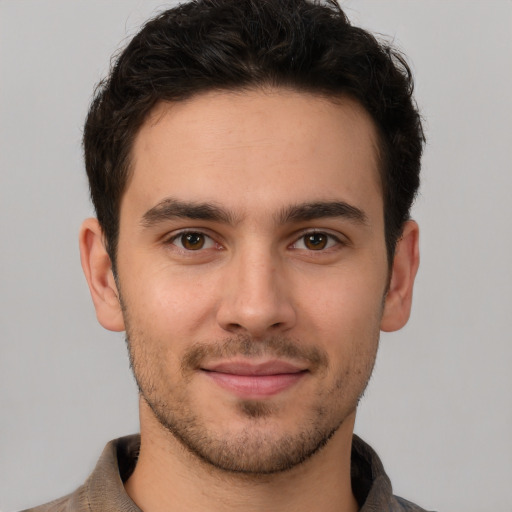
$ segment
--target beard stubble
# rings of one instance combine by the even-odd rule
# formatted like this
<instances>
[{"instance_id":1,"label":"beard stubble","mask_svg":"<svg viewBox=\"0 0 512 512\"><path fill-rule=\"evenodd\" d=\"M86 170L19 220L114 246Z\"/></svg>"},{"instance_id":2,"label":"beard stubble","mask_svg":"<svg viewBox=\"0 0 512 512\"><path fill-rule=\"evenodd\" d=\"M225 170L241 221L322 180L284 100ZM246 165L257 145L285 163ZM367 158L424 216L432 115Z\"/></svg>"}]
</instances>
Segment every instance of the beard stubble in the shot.
<instances>
[{"instance_id":1,"label":"beard stubble","mask_svg":"<svg viewBox=\"0 0 512 512\"><path fill-rule=\"evenodd\" d=\"M243 356L247 358L262 356L289 359L306 362L312 377L321 378L329 371L329 359L325 352L316 347L309 347L281 336L271 337L255 341L249 336L233 336L216 343L197 343L190 346L180 359L180 383L170 387L168 373L165 369L165 356L151 351L152 344L140 333L134 334L127 321L127 341L131 364L140 394L163 429L172 435L188 451L210 466L219 470L256 476L286 471L306 461L325 446L349 414L355 410L370 377L375 357L370 358L364 368L357 366L357 372L346 371L344 375L338 375L329 387L318 390L311 406L295 429L281 432L274 428L280 409L272 401L238 399L235 404L237 416L244 420L245 426L235 432L218 432L201 417L201 411L194 407L194 399L188 391L190 383L205 361L210 359ZM358 383L353 390L350 381L356 378Z\"/></svg>"}]
</instances>

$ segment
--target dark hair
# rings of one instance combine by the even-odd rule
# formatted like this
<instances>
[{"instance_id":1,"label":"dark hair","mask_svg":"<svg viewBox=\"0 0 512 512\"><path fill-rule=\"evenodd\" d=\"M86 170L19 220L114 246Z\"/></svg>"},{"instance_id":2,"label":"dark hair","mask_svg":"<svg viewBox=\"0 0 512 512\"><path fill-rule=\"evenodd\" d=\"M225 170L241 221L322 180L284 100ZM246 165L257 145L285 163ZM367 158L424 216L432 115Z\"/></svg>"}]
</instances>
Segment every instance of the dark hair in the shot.
<instances>
[{"instance_id":1,"label":"dark hair","mask_svg":"<svg viewBox=\"0 0 512 512\"><path fill-rule=\"evenodd\" d=\"M119 55L108 77L99 84L85 123L83 145L91 195L113 265L116 259L120 203L130 172L130 152L137 132L156 104L162 101L181 101L199 93L211 90L229 90L263 86L289 87L296 90L335 97L348 96L358 101L371 115L379 133L380 170L383 193L386 243L389 262L393 259L396 242L401 233L419 185L420 160L424 141L421 119L412 96L413 82L410 70L401 54L363 29L352 26L335 0L322 3L304 0L196 0L165 11L148 22Z\"/></svg>"}]
</instances>

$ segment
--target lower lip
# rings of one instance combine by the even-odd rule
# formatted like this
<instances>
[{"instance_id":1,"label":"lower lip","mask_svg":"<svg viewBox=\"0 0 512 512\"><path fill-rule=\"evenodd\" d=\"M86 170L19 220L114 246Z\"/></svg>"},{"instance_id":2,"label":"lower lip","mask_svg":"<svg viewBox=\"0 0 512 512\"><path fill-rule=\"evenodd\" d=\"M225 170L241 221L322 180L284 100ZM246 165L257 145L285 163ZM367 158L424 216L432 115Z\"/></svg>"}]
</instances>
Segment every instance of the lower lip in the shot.
<instances>
[{"instance_id":1,"label":"lower lip","mask_svg":"<svg viewBox=\"0 0 512 512\"><path fill-rule=\"evenodd\" d=\"M289 373L270 375L240 375L216 372L214 371L203 371L207 376L216 382L219 386L244 398L249 399L263 398L277 394L290 388L301 380L305 376L306 372Z\"/></svg>"}]
</instances>

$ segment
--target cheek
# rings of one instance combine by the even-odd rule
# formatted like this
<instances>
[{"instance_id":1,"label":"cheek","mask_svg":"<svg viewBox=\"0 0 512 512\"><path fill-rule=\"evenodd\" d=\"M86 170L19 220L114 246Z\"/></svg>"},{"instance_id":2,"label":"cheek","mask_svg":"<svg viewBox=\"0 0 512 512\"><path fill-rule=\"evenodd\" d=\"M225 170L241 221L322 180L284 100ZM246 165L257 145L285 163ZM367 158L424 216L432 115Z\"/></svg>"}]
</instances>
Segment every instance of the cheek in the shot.
<instances>
[{"instance_id":1,"label":"cheek","mask_svg":"<svg viewBox=\"0 0 512 512\"><path fill-rule=\"evenodd\" d=\"M361 335L369 328L380 323L385 285L385 277L377 273L372 274L353 270L334 270L329 271L325 279L305 280L300 284L300 298L299 307L304 317L320 332L324 331L341 336Z\"/></svg>"},{"instance_id":2,"label":"cheek","mask_svg":"<svg viewBox=\"0 0 512 512\"><path fill-rule=\"evenodd\" d=\"M372 279L362 278L360 273L352 272L348 275L343 272L337 272L317 293L311 293L311 287L307 287L310 292L307 299L302 301L302 311L299 336L322 347L328 354L330 362L329 378L343 383L344 390L348 382L356 394L360 394L366 383L373 366L378 346L384 289L384 280L376 277Z\"/></svg>"},{"instance_id":3,"label":"cheek","mask_svg":"<svg viewBox=\"0 0 512 512\"><path fill-rule=\"evenodd\" d=\"M132 324L138 326L153 338L173 339L176 343L182 336L190 339L191 333L197 333L201 325L209 320L215 301L215 292L216 286L212 283L186 272L169 271L165 266L158 268L154 266L151 271L140 270L134 274L138 277L130 280L126 287L122 286L122 292L132 319Z\"/></svg>"}]
</instances>

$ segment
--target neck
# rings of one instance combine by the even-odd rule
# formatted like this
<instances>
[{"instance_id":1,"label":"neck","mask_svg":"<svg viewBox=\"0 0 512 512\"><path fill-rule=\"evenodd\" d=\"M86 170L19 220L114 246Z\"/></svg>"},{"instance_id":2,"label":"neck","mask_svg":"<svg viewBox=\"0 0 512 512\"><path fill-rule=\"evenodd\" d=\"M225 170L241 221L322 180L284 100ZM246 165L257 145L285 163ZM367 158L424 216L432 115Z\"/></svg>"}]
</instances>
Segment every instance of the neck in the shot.
<instances>
[{"instance_id":1,"label":"neck","mask_svg":"<svg viewBox=\"0 0 512 512\"><path fill-rule=\"evenodd\" d=\"M196 512L230 512L235 510L276 512L292 510L298 512L315 510L356 512L359 508L351 490L350 468L351 444L355 413L348 417L328 442L326 446L305 462L288 471L267 475L251 475L227 472L213 467L192 454L171 434L162 428L145 403L141 402L141 445L139 458L135 469L125 485L128 495L144 512Z\"/></svg>"}]
</instances>

